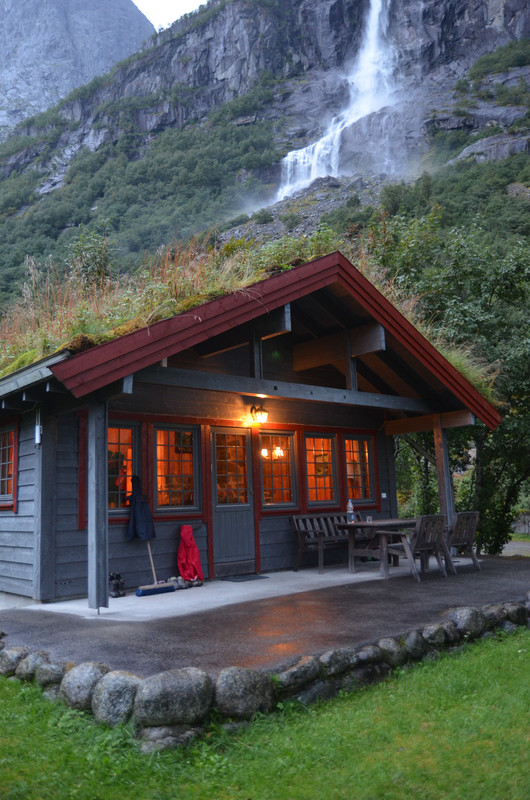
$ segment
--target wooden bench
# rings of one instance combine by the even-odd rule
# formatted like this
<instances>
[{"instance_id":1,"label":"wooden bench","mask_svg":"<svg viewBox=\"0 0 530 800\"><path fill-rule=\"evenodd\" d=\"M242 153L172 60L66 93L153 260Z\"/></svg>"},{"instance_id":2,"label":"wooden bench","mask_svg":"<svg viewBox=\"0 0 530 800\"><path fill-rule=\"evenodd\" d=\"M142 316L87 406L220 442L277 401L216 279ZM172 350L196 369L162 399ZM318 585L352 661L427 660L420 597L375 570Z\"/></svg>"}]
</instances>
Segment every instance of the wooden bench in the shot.
<instances>
[{"instance_id":1,"label":"wooden bench","mask_svg":"<svg viewBox=\"0 0 530 800\"><path fill-rule=\"evenodd\" d=\"M294 571L298 571L303 553L318 551L318 567L319 573L323 573L323 555L325 549L340 547L348 544L348 532L336 530L335 523L347 523L347 514L315 514L291 515L291 523L297 538L298 549ZM360 515L356 513L355 517L360 521ZM372 537L368 536L367 541Z\"/></svg>"}]
</instances>

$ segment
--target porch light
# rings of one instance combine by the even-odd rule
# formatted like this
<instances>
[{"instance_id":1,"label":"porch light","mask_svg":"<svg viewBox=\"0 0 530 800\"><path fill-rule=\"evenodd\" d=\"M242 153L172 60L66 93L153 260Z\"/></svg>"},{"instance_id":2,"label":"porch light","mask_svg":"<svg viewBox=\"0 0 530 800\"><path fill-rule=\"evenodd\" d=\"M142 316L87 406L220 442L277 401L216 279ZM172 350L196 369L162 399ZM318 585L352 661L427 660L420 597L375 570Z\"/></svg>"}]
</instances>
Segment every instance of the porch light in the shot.
<instances>
[{"instance_id":1,"label":"porch light","mask_svg":"<svg viewBox=\"0 0 530 800\"><path fill-rule=\"evenodd\" d=\"M266 424L268 417L268 411L261 405L257 407L253 405L250 410L251 417L253 422L257 422L259 424Z\"/></svg>"},{"instance_id":2,"label":"porch light","mask_svg":"<svg viewBox=\"0 0 530 800\"><path fill-rule=\"evenodd\" d=\"M268 449L266 448L262 448L261 452L261 456L266 459L267 457L268 459Z\"/></svg>"}]
</instances>

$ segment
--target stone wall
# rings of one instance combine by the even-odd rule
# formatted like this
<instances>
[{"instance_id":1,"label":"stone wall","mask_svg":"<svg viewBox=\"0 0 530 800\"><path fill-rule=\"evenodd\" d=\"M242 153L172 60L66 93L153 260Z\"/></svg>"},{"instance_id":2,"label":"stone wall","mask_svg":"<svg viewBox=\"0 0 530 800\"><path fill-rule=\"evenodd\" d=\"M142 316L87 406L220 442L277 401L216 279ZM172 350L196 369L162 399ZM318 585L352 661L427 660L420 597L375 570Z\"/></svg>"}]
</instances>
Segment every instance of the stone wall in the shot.
<instances>
[{"instance_id":1,"label":"stone wall","mask_svg":"<svg viewBox=\"0 0 530 800\"><path fill-rule=\"evenodd\" d=\"M214 679L201 669L194 667L165 671L143 679L125 671L112 671L106 664L87 662L78 665L52 663L46 652L29 652L25 647L10 647L0 640L0 674L24 681L34 681L42 687L45 696L79 710L91 712L99 723L112 727L132 721L143 752L182 746L203 734L214 711L230 731L247 724L254 714L273 712L278 702L293 698L304 705L333 697L342 689L352 690L384 680L396 667L438 657L441 651L459 650L467 641L494 636L497 631L512 633L522 626L529 627L530 590L521 602L509 602L489 605L481 608L461 607L448 609L438 622L407 631L396 637L385 637L367 645L332 649L319 656L307 655L282 672L271 674L235 666L227 667Z\"/></svg>"}]
</instances>

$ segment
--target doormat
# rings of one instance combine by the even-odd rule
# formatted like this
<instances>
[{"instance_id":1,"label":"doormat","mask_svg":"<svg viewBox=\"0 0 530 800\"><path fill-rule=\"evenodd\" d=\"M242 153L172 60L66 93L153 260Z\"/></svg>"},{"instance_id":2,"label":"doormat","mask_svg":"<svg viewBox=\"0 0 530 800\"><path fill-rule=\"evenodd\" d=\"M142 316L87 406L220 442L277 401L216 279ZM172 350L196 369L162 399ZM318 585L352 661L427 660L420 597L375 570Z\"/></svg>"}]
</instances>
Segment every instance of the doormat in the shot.
<instances>
[{"instance_id":1,"label":"doormat","mask_svg":"<svg viewBox=\"0 0 530 800\"><path fill-rule=\"evenodd\" d=\"M255 580L264 579L268 578L268 576L255 574L246 574L242 575L237 575L221 578L220 580L224 581L235 582L242 582Z\"/></svg>"}]
</instances>

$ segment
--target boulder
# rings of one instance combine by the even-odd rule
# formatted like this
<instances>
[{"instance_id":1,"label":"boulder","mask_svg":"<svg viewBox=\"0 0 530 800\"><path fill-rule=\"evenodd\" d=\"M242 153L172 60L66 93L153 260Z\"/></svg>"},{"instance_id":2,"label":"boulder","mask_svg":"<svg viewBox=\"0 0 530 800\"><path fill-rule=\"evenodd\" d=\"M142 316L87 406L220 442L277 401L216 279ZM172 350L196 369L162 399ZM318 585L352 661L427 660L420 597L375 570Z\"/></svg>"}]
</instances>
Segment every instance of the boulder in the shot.
<instances>
[{"instance_id":1,"label":"boulder","mask_svg":"<svg viewBox=\"0 0 530 800\"><path fill-rule=\"evenodd\" d=\"M67 666L64 664L42 662L36 669L34 678L37 683L44 687L46 687L57 684L60 684L67 671Z\"/></svg>"},{"instance_id":2,"label":"boulder","mask_svg":"<svg viewBox=\"0 0 530 800\"><path fill-rule=\"evenodd\" d=\"M507 618L507 612L503 604L491 604L483 607L482 610L486 620L488 630L493 630L500 627L500 626Z\"/></svg>"},{"instance_id":3,"label":"boulder","mask_svg":"<svg viewBox=\"0 0 530 800\"><path fill-rule=\"evenodd\" d=\"M374 644L370 644L363 647L357 651L358 660L360 664L375 663L381 662L383 659L383 653L380 647Z\"/></svg>"},{"instance_id":4,"label":"boulder","mask_svg":"<svg viewBox=\"0 0 530 800\"><path fill-rule=\"evenodd\" d=\"M229 667L222 670L217 679L215 687L215 704L222 715L229 717L249 718L257 711L265 712L271 710L273 703L273 689L272 682L269 676L243 667Z\"/></svg>"},{"instance_id":5,"label":"boulder","mask_svg":"<svg viewBox=\"0 0 530 800\"><path fill-rule=\"evenodd\" d=\"M140 726L159 726L183 724L193 725L204 718L208 712L213 698L213 685L209 676L201 670L193 667L167 671L150 676L142 681L137 690L134 705L134 718Z\"/></svg>"},{"instance_id":6,"label":"boulder","mask_svg":"<svg viewBox=\"0 0 530 800\"><path fill-rule=\"evenodd\" d=\"M343 647L341 648L331 649L320 656L320 662L326 673L331 676L339 674L350 669L359 663L358 650L354 647Z\"/></svg>"},{"instance_id":7,"label":"boulder","mask_svg":"<svg viewBox=\"0 0 530 800\"><path fill-rule=\"evenodd\" d=\"M91 705L93 714L96 720L111 727L127 722L131 716L133 710L136 693L142 679L126 671L111 671L102 677L96 685L92 697Z\"/></svg>"},{"instance_id":8,"label":"boulder","mask_svg":"<svg viewBox=\"0 0 530 800\"><path fill-rule=\"evenodd\" d=\"M446 612L446 617L454 622L461 636L468 638L478 638L487 628L487 620L482 610L474 607L457 607Z\"/></svg>"},{"instance_id":9,"label":"boulder","mask_svg":"<svg viewBox=\"0 0 530 800\"><path fill-rule=\"evenodd\" d=\"M404 647L408 657L412 660L420 660L424 653L426 648L425 641L419 631L415 630L412 630L405 634L403 638Z\"/></svg>"},{"instance_id":10,"label":"boulder","mask_svg":"<svg viewBox=\"0 0 530 800\"><path fill-rule=\"evenodd\" d=\"M9 676L14 675L18 665L28 654L28 649L24 647L11 647L5 648L0 652L0 675Z\"/></svg>"},{"instance_id":11,"label":"boulder","mask_svg":"<svg viewBox=\"0 0 530 800\"><path fill-rule=\"evenodd\" d=\"M384 661L391 667L397 667L404 663L407 659L407 653L405 647L393 638L391 637L385 637L378 640L377 645L382 652Z\"/></svg>"},{"instance_id":12,"label":"boulder","mask_svg":"<svg viewBox=\"0 0 530 800\"><path fill-rule=\"evenodd\" d=\"M60 685L60 694L67 704L72 707L79 710L90 710L93 692L99 680L109 671L109 667L103 664L96 662L85 662L74 667L65 673Z\"/></svg>"},{"instance_id":13,"label":"boulder","mask_svg":"<svg viewBox=\"0 0 530 800\"><path fill-rule=\"evenodd\" d=\"M425 627L422 631L422 636L424 640L430 647L439 648L444 647L446 640L446 634L443 625L439 623L435 623Z\"/></svg>"},{"instance_id":14,"label":"boulder","mask_svg":"<svg viewBox=\"0 0 530 800\"><path fill-rule=\"evenodd\" d=\"M320 674L322 667L321 661L314 656L303 656L291 667L275 675L276 686L278 691L281 693L291 692L315 680Z\"/></svg>"},{"instance_id":15,"label":"boulder","mask_svg":"<svg viewBox=\"0 0 530 800\"><path fill-rule=\"evenodd\" d=\"M523 603L507 602L504 605L508 620L517 625L523 626L527 623L529 616L529 611Z\"/></svg>"},{"instance_id":16,"label":"boulder","mask_svg":"<svg viewBox=\"0 0 530 800\"><path fill-rule=\"evenodd\" d=\"M49 658L49 654L45 652L35 652L29 654L18 663L15 672L16 677L22 680L31 681L34 679L37 668L43 664L48 662Z\"/></svg>"}]
</instances>

